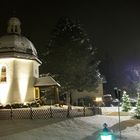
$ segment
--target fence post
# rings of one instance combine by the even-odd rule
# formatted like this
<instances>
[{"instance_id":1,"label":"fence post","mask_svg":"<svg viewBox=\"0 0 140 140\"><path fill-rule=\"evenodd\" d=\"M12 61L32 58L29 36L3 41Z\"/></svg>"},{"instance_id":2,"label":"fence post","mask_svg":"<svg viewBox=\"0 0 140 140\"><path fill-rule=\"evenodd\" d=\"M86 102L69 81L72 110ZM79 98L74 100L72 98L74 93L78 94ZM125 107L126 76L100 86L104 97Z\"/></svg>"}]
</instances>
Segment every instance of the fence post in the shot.
<instances>
[{"instance_id":1,"label":"fence post","mask_svg":"<svg viewBox=\"0 0 140 140\"><path fill-rule=\"evenodd\" d=\"M31 105L30 108L30 119L33 119L33 113Z\"/></svg>"},{"instance_id":2,"label":"fence post","mask_svg":"<svg viewBox=\"0 0 140 140\"><path fill-rule=\"evenodd\" d=\"M70 117L70 107L68 105L67 113L67 117Z\"/></svg>"},{"instance_id":3,"label":"fence post","mask_svg":"<svg viewBox=\"0 0 140 140\"><path fill-rule=\"evenodd\" d=\"M53 115L51 105L50 108L50 118L53 118Z\"/></svg>"},{"instance_id":4,"label":"fence post","mask_svg":"<svg viewBox=\"0 0 140 140\"><path fill-rule=\"evenodd\" d=\"M103 109L99 108L99 114L102 115L102 110Z\"/></svg>"},{"instance_id":5,"label":"fence post","mask_svg":"<svg viewBox=\"0 0 140 140\"><path fill-rule=\"evenodd\" d=\"M11 105L10 112L10 118L12 121L13 117L13 112L12 107Z\"/></svg>"},{"instance_id":6,"label":"fence post","mask_svg":"<svg viewBox=\"0 0 140 140\"><path fill-rule=\"evenodd\" d=\"M85 108L85 104L83 110L83 115L86 116Z\"/></svg>"},{"instance_id":7,"label":"fence post","mask_svg":"<svg viewBox=\"0 0 140 140\"><path fill-rule=\"evenodd\" d=\"M96 115L96 107L94 105L92 108L93 115Z\"/></svg>"},{"instance_id":8,"label":"fence post","mask_svg":"<svg viewBox=\"0 0 140 140\"><path fill-rule=\"evenodd\" d=\"M100 107L97 108L97 113L98 115L102 115L102 111Z\"/></svg>"}]
</instances>

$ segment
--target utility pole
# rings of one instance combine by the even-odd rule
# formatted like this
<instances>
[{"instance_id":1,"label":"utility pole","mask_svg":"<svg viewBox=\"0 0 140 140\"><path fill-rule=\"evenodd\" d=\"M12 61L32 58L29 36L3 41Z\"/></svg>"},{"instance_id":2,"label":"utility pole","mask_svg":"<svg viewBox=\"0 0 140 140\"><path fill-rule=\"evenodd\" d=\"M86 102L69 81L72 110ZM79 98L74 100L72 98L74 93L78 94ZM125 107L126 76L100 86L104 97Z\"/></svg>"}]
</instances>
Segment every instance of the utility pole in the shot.
<instances>
[{"instance_id":1,"label":"utility pole","mask_svg":"<svg viewBox=\"0 0 140 140\"><path fill-rule=\"evenodd\" d=\"M118 100L118 112L119 126L119 134L120 140L121 140L121 127L120 120L121 122L120 117L120 98L121 90L116 87L114 89L115 95Z\"/></svg>"}]
</instances>

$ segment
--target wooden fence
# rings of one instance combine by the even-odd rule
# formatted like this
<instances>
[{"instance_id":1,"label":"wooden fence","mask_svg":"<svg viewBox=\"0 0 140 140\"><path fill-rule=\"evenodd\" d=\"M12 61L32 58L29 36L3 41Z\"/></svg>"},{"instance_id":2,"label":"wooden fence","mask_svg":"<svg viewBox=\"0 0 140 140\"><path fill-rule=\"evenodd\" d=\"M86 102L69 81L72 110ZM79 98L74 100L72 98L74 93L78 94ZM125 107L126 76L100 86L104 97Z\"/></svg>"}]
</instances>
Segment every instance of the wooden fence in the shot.
<instances>
[{"instance_id":1,"label":"wooden fence","mask_svg":"<svg viewBox=\"0 0 140 140\"><path fill-rule=\"evenodd\" d=\"M40 119L57 118L65 118L76 117L91 116L99 114L103 114L101 113L101 109L97 107L97 108L86 107L80 108L76 108L72 109L68 107L69 108L61 108L63 109L59 108L60 109L51 107L49 108L44 109L40 108L23 108L11 109L13 108L9 109L0 109L0 120L7 120L12 119L10 120L23 119Z\"/></svg>"}]
</instances>

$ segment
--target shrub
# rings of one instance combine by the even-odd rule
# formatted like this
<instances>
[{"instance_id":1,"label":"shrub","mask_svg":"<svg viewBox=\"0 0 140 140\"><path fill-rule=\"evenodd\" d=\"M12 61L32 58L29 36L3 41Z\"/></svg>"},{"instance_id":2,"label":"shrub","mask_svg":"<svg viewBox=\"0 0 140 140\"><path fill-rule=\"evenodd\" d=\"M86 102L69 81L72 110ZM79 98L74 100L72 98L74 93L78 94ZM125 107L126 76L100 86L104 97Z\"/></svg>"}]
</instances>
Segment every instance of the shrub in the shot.
<instances>
[{"instance_id":1,"label":"shrub","mask_svg":"<svg viewBox=\"0 0 140 140\"><path fill-rule=\"evenodd\" d=\"M10 104L6 104L8 105L4 106L5 109L11 109L11 105Z\"/></svg>"},{"instance_id":2,"label":"shrub","mask_svg":"<svg viewBox=\"0 0 140 140\"><path fill-rule=\"evenodd\" d=\"M131 110L131 105L129 95L128 95L125 93L123 93L122 102L122 106L121 104L122 110L122 111L127 112L130 110Z\"/></svg>"},{"instance_id":3,"label":"shrub","mask_svg":"<svg viewBox=\"0 0 140 140\"><path fill-rule=\"evenodd\" d=\"M29 104L27 104L31 107L39 107L40 105L36 100L34 101Z\"/></svg>"},{"instance_id":4,"label":"shrub","mask_svg":"<svg viewBox=\"0 0 140 140\"><path fill-rule=\"evenodd\" d=\"M5 107L2 105L0 105L0 109L3 109Z\"/></svg>"},{"instance_id":5,"label":"shrub","mask_svg":"<svg viewBox=\"0 0 140 140\"><path fill-rule=\"evenodd\" d=\"M136 103L135 116L137 119L140 119L140 94L138 93L137 103Z\"/></svg>"},{"instance_id":6,"label":"shrub","mask_svg":"<svg viewBox=\"0 0 140 140\"><path fill-rule=\"evenodd\" d=\"M11 105L13 109L14 108L22 108L23 106L23 104L21 103L15 103Z\"/></svg>"}]
</instances>

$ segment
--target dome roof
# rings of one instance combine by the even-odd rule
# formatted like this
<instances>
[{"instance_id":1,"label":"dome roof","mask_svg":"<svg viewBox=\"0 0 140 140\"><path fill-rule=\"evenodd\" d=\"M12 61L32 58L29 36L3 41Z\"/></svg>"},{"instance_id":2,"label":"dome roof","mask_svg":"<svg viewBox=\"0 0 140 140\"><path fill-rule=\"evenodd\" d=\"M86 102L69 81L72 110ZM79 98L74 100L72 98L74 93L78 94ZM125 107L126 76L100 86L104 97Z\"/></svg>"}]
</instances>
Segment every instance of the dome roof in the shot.
<instances>
[{"instance_id":1,"label":"dome roof","mask_svg":"<svg viewBox=\"0 0 140 140\"><path fill-rule=\"evenodd\" d=\"M25 37L20 35L12 34L11 35L7 35L0 37L0 51L1 53L3 49L4 52L8 51L6 52L15 51L20 53L24 53L31 54L37 57L37 52L32 42Z\"/></svg>"},{"instance_id":2,"label":"dome roof","mask_svg":"<svg viewBox=\"0 0 140 140\"><path fill-rule=\"evenodd\" d=\"M9 34L0 37L0 55L1 59L3 57L15 57L29 59L34 59L39 61L38 59L37 52L32 42L28 39L20 34L21 33L20 24L21 24L19 19L15 17L13 17L8 21L8 25L7 32Z\"/></svg>"}]
</instances>

